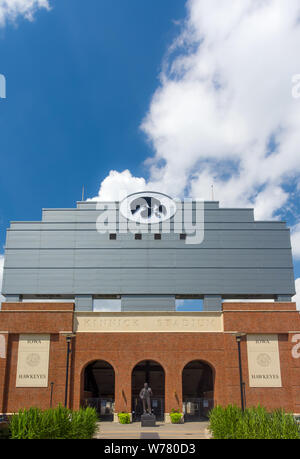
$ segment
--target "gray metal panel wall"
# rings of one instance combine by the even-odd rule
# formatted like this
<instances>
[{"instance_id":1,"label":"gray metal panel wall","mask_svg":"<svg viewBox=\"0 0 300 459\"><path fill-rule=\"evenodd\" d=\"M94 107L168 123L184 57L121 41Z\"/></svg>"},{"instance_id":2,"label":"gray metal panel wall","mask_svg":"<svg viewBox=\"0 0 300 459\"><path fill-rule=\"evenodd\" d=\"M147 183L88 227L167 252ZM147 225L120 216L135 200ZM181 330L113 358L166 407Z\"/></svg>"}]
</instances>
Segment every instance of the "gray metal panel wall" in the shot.
<instances>
[{"instance_id":1,"label":"gray metal panel wall","mask_svg":"<svg viewBox=\"0 0 300 459\"><path fill-rule=\"evenodd\" d=\"M109 234L99 234L95 229L90 231L78 229L69 231L63 230L51 231L47 230L43 231L20 231L8 230L7 234L6 249L25 249L33 248L37 249L70 248L89 248L93 249L100 248L111 248L115 249L126 248L134 249L147 248L185 248L188 250L193 250L198 246L192 245L188 245L179 240L179 235L174 233L166 234L162 234L162 241L155 241L153 234L143 234L142 240L138 241L134 239L134 234L118 234L117 240L113 241L109 240ZM238 249L242 249L246 248L255 249L287 249L291 252L290 233L287 228L278 230L263 230L257 229L249 230L233 229L229 230L215 229L206 229L204 233L204 240L198 247L202 249L208 248L221 249L219 248Z\"/></svg>"},{"instance_id":2,"label":"gray metal panel wall","mask_svg":"<svg viewBox=\"0 0 300 459\"><path fill-rule=\"evenodd\" d=\"M219 209L217 203L205 203L204 223L204 241L198 245L188 245L180 239L178 233L161 234L162 240L154 240L153 234L142 234L142 240L134 240L134 234L117 234L117 240L109 240L109 234L99 234L96 230L95 223L97 214L96 203L78 203L79 207L74 209L65 209L43 210L43 222L13 222L7 234L3 283L2 289L4 295L38 294L103 295L115 294L132 295L158 294L163 295L187 294L208 295L281 295L292 296L295 292L290 233L283 222L254 222L252 209Z\"/></svg>"},{"instance_id":3,"label":"gray metal panel wall","mask_svg":"<svg viewBox=\"0 0 300 459\"><path fill-rule=\"evenodd\" d=\"M86 210L88 209L54 209L52 210L48 209L43 211L43 222L95 222L101 213L101 209ZM205 221L210 222L254 222L253 209L206 209L205 214ZM170 221L174 221L173 216Z\"/></svg>"},{"instance_id":4,"label":"gray metal panel wall","mask_svg":"<svg viewBox=\"0 0 300 459\"><path fill-rule=\"evenodd\" d=\"M11 222L10 229L15 231L20 230L32 231L49 230L53 231L60 230L95 230L95 222ZM259 229L264 230L286 229L286 225L285 222L278 221L260 222L213 222L215 223L204 222L204 228L207 230L243 230L247 229L250 230Z\"/></svg>"},{"instance_id":5,"label":"gray metal panel wall","mask_svg":"<svg viewBox=\"0 0 300 459\"><path fill-rule=\"evenodd\" d=\"M88 312L93 311L93 299L92 295L77 295L79 296L75 296L75 310L78 311L84 311Z\"/></svg>"},{"instance_id":6,"label":"gray metal panel wall","mask_svg":"<svg viewBox=\"0 0 300 459\"><path fill-rule=\"evenodd\" d=\"M123 295L121 301L121 310L126 312L127 311L175 311L176 307L175 302L175 296L157 295Z\"/></svg>"},{"instance_id":7,"label":"gray metal panel wall","mask_svg":"<svg viewBox=\"0 0 300 459\"><path fill-rule=\"evenodd\" d=\"M233 269L223 268L160 269L113 268L75 269L57 268L53 269L6 269L4 278L3 295L16 291L25 294L104 294L167 294L186 295L193 294L197 295L208 294L235 295L281 295L283 289L289 292L293 292L294 288L293 270L276 268L270 269L246 269L237 268Z\"/></svg>"},{"instance_id":8,"label":"gray metal panel wall","mask_svg":"<svg viewBox=\"0 0 300 459\"><path fill-rule=\"evenodd\" d=\"M203 306L203 310L206 311L221 311L222 309L222 296L220 295L205 295L204 297Z\"/></svg>"},{"instance_id":9,"label":"gray metal panel wall","mask_svg":"<svg viewBox=\"0 0 300 459\"><path fill-rule=\"evenodd\" d=\"M81 249L6 249L6 268L123 268L224 268L224 265L228 268L272 268L278 266L282 268L293 268L292 258L289 250L285 249L272 250L256 249L204 249L197 248L190 250L183 247L177 250L169 248L162 249L157 247L152 249L138 248L133 249L123 248L118 250L111 248Z\"/></svg>"}]
</instances>

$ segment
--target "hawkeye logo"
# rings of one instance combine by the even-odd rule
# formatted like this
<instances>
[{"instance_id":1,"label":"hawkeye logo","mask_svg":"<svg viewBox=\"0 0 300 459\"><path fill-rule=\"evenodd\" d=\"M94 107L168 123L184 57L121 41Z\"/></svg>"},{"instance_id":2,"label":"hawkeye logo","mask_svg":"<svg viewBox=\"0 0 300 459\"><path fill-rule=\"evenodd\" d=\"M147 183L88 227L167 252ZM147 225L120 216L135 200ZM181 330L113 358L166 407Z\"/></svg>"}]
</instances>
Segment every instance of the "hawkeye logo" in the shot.
<instances>
[{"instance_id":1,"label":"hawkeye logo","mask_svg":"<svg viewBox=\"0 0 300 459\"><path fill-rule=\"evenodd\" d=\"M176 204L170 197L161 193L151 192L143 192L141 193L137 193L130 195L123 200L120 205L120 213L127 219L142 224L156 224L168 220L175 215L177 209Z\"/></svg>"},{"instance_id":2,"label":"hawkeye logo","mask_svg":"<svg viewBox=\"0 0 300 459\"><path fill-rule=\"evenodd\" d=\"M96 229L99 234L112 233L116 233L112 239L116 240L118 235L126 234L130 233L134 234L139 233L153 233L168 234L172 233L171 237L165 239L172 240L177 232L181 235L178 239L187 244L201 244L204 239L204 200L193 200L186 198L181 201L178 199L173 199L163 193L153 192L140 192L129 195L120 201L107 202L98 201L96 208L99 212L96 222Z\"/></svg>"}]
</instances>

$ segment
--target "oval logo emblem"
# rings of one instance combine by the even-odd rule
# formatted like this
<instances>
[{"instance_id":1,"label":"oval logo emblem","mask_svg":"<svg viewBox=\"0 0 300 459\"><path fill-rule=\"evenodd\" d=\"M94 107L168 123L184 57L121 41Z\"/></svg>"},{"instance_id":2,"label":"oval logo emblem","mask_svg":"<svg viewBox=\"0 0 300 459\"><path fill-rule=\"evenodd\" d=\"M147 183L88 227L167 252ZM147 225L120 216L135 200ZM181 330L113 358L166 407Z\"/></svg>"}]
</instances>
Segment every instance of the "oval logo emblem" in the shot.
<instances>
[{"instance_id":1,"label":"oval logo emblem","mask_svg":"<svg viewBox=\"0 0 300 459\"><path fill-rule=\"evenodd\" d=\"M156 224L169 219L177 212L176 203L168 196L161 193L153 192L141 192L130 195L123 200L120 205L120 213L127 219L142 224Z\"/></svg>"}]
</instances>

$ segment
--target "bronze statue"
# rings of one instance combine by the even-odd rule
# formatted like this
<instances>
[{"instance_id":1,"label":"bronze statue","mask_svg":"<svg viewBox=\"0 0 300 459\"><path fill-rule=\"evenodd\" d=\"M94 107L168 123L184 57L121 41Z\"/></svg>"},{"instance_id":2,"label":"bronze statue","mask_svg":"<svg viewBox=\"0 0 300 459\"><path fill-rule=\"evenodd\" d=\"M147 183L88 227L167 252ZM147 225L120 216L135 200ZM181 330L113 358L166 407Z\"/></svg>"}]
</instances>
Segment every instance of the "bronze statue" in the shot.
<instances>
[{"instance_id":1,"label":"bronze statue","mask_svg":"<svg viewBox=\"0 0 300 459\"><path fill-rule=\"evenodd\" d=\"M143 403L143 410L144 414L148 413L151 414L151 398L153 395L151 388L148 385L148 383L144 383L144 387L141 390L139 395Z\"/></svg>"}]
</instances>

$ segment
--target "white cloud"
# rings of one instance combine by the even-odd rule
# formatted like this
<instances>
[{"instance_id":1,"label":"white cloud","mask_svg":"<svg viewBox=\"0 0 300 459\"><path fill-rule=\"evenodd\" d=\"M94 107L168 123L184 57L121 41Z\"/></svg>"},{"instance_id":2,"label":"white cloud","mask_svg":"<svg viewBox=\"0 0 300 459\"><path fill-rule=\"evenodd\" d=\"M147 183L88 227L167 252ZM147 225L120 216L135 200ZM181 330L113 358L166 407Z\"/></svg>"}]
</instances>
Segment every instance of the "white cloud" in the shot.
<instances>
[{"instance_id":1,"label":"white cloud","mask_svg":"<svg viewBox=\"0 0 300 459\"><path fill-rule=\"evenodd\" d=\"M289 195L282 187L300 174L300 102L292 97L292 75L299 73L300 21L300 1L262 0L189 0L188 4L188 18L181 34L171 48L176 54L169 52L161 76L161 83L154 95L148 112L141 126L153 146L156 155L148 162L151 172L150 183L161 185L173 195L183 194L187 189L192 196L210 197L211 184L214 183L215 197L224 204L236 206L256 206L256 218L269 218L288 201Z\"/></svg>"},{"instance_id":2,"label":"white cloud","mask_svg":"<svg viewBox=\"0 0 300 459\"><path fill-rule=\"evenodd\" d=\"M104 199L117 198L119 185L133 192L148 189L164 192L174 197L186 195L196 198L211 199L211 185L214 184L214 196L223 206L244 207L254 207L256 219L273 219L299 195L300 159L300 100L292 97L292 77L300 72L299 56L300 36L300 4L298 0L264 0L187 0L188 13L180 34L168 49L163 63L159 86L153 95L149 110L140 126L153 146L154 156L145 161L148 171L149 180L132 176L129 171L120 172L112 171L100 186L99 196ZM295 256L300 250L298 241L299 235L295 232L293 236Z\"/></svg>"},{"instance_id":3,"label":"white cloud","mask_svg":"<svg viewBox=\"0 0 300 459\"><path fill-rule=\"evenodd\" d=\"M292 227L291 236L291 241L292 245L293 255L295 259L300 259L300 223Z\"/></svg>"},{"instance_id":4,"label":"white cloud","mask_svg":"<svg viewBox=\"0 0 300 459\"><path fill-rule=\"evenodd\" d=\"M43 8L48 10L50 9L49 0L0 0L0 26L4 26L8 20L14 22L18 16L23 16L26 20L32 21L37 10Z\"/></svg>"},{"instance_id":5,"label":"white cloud","mask_svg":"<svg viewBox=\"0 0 300 459\"><path fill-rule=\"evenodd\" d=\"M109 174L102 182L97 196L88 200L114 201L118 201L129 195L129 194L141 191L145 191L147 186L144 178L133 177L129 170L124 170L123 172L119 172L112 170Z\"/></svg>"},{"instance_id":6,"label":"white cloud","mask_svg":"<svg viewBox=\"0 0 300 459\"><path fill-rule=\"evenodd\" d=\"M295 280L296 291L296 295L293 297L293 301L295 301L297 305L297 308L300 312L300 278L299 278Z\"/></svg>"},{"instance_id":7,"label":"white cloud","mask_svg":"<svg viewBox=\"0 0 300 459\"><path fill-rule=\"evenodd\" d=\"M153 95L149 110L140 126L153 146L154 156L145 161L150 177L147 183L143 178L133 177L129 171L119 173L113 170L101 185L100 196L116 198L116 186L125 184L132 191L149 189L161 191L176 197L186 194L195 198L211 199L211 184L214 184L214 198L226 206L254 206L256 219L269 219L274 217L278 211L289 204L291 196L284 186L296 184L300 171L300 100L292 97L292 77L300 72L299 56L300 36L300 4L298 0L265 0L187 0L188 15L180 34L167 51L159 86Z\"/></svg>"}]
</instances>

